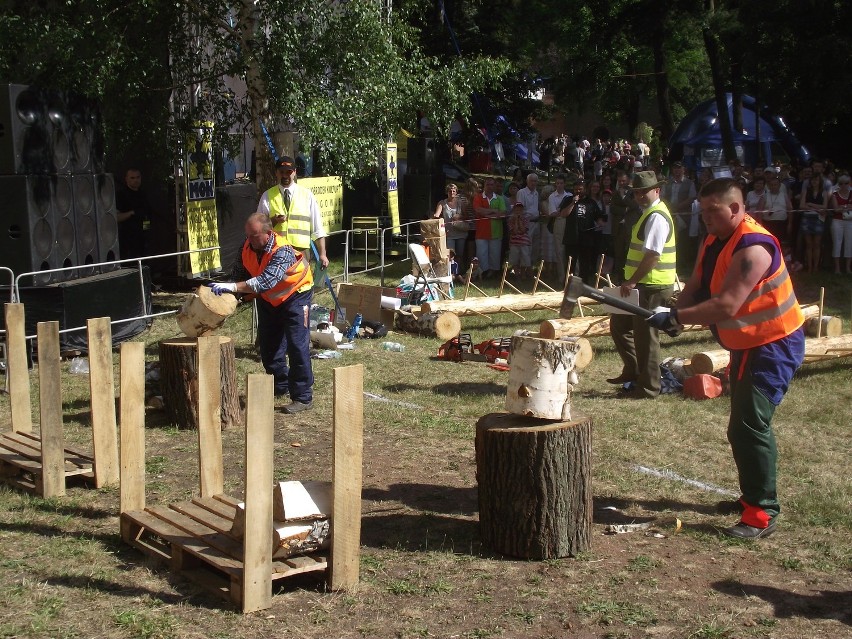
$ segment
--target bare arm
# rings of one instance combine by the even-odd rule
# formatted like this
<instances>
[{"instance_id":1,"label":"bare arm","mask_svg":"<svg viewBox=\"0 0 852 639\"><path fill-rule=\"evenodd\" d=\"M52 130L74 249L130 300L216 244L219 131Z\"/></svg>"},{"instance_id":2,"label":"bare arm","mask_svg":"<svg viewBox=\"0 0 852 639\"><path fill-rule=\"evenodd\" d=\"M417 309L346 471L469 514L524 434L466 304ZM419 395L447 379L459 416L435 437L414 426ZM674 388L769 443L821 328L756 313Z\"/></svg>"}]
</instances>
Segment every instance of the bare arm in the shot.
<instances>
[{"instance_id":1,"label":"bare arm","mask_svg":"<svg viewBox=\"0 0 852 639\"><path fill-rule=\"evenodd\" d=\"M442 216L444 200L442 200L437 204L433 217L434 218L436 219L441 217Z\"/></svg>"},{"instance_id":2,"label":"bare arm","mask_svg":"<svg viewBox=\"0 0 852 639\"><path fill-rule=\"evenodd\" d=\"M680 300L678 306L678 320L684 324L714 324L734 317L758 282L765 277L771 265L771 256L767 248L759 244L747 247L735 253L719 294L699 304L682 308ZM692 284L697 274L693 274L689 284Z\"/></svg>"},{"instance_id":3,"label":"bare arm","mask_svg":"<svg viewBox=\"0 0 852 639\"><path fill-rule=\"evenodd\" d=\"M326 252L326 244L325 237L322 237L315 240L315 243L319 257L319 260L323 269L326 269L329 263L329 261Z\"/></svg>"}]
</instances>

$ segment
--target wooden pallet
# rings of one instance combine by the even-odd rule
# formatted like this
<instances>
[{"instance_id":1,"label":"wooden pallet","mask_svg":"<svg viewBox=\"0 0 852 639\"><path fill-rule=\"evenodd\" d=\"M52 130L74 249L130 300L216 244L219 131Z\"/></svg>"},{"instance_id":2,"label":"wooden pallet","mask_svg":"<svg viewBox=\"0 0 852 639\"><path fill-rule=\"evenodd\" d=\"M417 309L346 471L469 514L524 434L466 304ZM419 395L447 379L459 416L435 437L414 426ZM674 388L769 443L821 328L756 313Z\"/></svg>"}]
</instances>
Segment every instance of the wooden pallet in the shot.
<instances>
[{"instance_id":1,"label":"wooden pallet","mask_svg":"<svg viewBox=\"0 0 852 639\"><path fill-rule=\"evenodd\" d=\"M141 511L121 512L121 532L123 540L148 555L170 566L172 570L202 587L231 601L238 606L242 606L243 542L230 535L234 517L236 500L225 495L217 495L211 498L195 498L190 501L173 504L168 507L150 506ZM326 553L313 553L309 555L271 561L272 581L310 572L325 571L329 565Z\"/></svg>"},{"instance_id":2,"label":"wooden pallet","mask_svg":"<svg viewBox=\"0 0 852 639\"><path fill-rule=\"evenodd\" d=\"M43 494L42 478L43 474L41 437L29 432L10 432L0 435L0 474L3 480L27 491ZM94 479L94 460L91 454L64 446L64 474L66 481L69 477L80 476L89 479Z\"/></svg>"}]
</instances>

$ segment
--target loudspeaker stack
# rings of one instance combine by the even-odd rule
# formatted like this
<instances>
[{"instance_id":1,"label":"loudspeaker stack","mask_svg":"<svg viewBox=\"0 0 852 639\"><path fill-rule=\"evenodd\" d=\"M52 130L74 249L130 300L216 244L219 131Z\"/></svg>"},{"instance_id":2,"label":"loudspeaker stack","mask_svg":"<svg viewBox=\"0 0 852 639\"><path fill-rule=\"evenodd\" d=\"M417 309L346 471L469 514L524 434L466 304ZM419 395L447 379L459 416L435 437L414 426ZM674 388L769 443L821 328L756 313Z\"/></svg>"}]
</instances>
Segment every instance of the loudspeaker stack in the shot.
<instances>
[{"instance_id":1,"label":"loudspeaker stack","mask_svg":"<svg viewBox=\"0 0 852 639\"><path fill-rule=\"evenodd\" d=\"M100 112L95 103L73 92L49 90L33 86L0 84L0 266L6 266L16 273L47 271L58 268L89 265L119 259L114 180L112 176L104 173L104 148ZM96 274L95 266L66 272L37 274L32 279L39 285Z\"/></svg>"},{"instance_id":2,"label":"loudspeaker stack","mask_svg":"<svg viewBox=\"0 0 852 639\"><path fill-rule=\"evenodd\" d=\"M445 197L444 186L445 180L439 164L437 141L432 138L410 138L407 142L407 156L406 173L403 177L402 184L403 201L402 206L403 218L407 220L420 220L430 217L434 211L439 201Z\"/></svg>"}]
</instances>

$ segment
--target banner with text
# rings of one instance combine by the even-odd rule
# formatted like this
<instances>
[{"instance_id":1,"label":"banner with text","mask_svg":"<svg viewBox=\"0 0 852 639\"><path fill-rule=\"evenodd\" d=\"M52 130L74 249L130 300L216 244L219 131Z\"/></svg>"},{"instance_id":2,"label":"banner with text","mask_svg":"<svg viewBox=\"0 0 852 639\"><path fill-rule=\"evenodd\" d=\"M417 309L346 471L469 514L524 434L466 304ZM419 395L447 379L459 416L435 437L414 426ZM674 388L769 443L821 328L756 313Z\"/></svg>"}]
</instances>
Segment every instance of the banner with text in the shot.
<instances>
[{"instance_id":1,"label":"banner with text","mask_svg":"<svg viewBox=\"0 0 852 639\"><path fill-rule=\"evenodd\" d=\"M204 122L191 132L187 138L184 162L184 173L186 177L186 224L189 250L219 247L217 210L216 208L214 170L212 146L213 122ZM190 254L190 268L192 276L207 273L221 268L219 249Z\"/></svg>"},{"instance_id":2,"label":"banner with text","mask_svg":"<svg viewBox=\"0 0 852 639\"><path fill-rule=\"evenodd\" d=\"M394 233L400 233L399 224L398 177L398 148L396 143L388 143L386 151L386 166L387 184L388 214L391 218Z\"/></svg>"},{"instance_id":3,"label":"banner with text","mask_svg":"<svg viewBox=\"0 0 852 639\"><path fill-rule=\"evenodd\" d=\"M326 232L330 233L336 231L342 230L343 222L343 208L342 203L343 197L342 178L338 176L329 176L325 177L299 178L298 184L312 191L321 211L321 215Z\"/></svg>"}]
</instances>

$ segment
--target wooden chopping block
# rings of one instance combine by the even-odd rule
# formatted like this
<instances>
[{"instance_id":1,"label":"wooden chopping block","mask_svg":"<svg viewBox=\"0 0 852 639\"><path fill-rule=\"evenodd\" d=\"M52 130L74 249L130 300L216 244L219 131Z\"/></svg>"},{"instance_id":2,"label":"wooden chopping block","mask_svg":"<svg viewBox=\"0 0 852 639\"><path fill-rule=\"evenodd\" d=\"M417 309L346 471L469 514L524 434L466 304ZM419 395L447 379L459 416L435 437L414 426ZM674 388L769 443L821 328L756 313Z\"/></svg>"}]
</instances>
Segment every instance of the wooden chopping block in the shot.
<instances>
[{"instance_id":1,"label":"wooden chopping block","mask_svg":"<svg viewBox=\"0 0 852 639\"><path fill-rule=\"evenodd\" d=\"M186 299L183 306L176 316L177 323L183 333L189 337L197 337L211 334L223 324L227 318L235 312L237 305L237 298L232 294L215 295L209 286L201 286Z\"/></svg>"}]
</instances>

